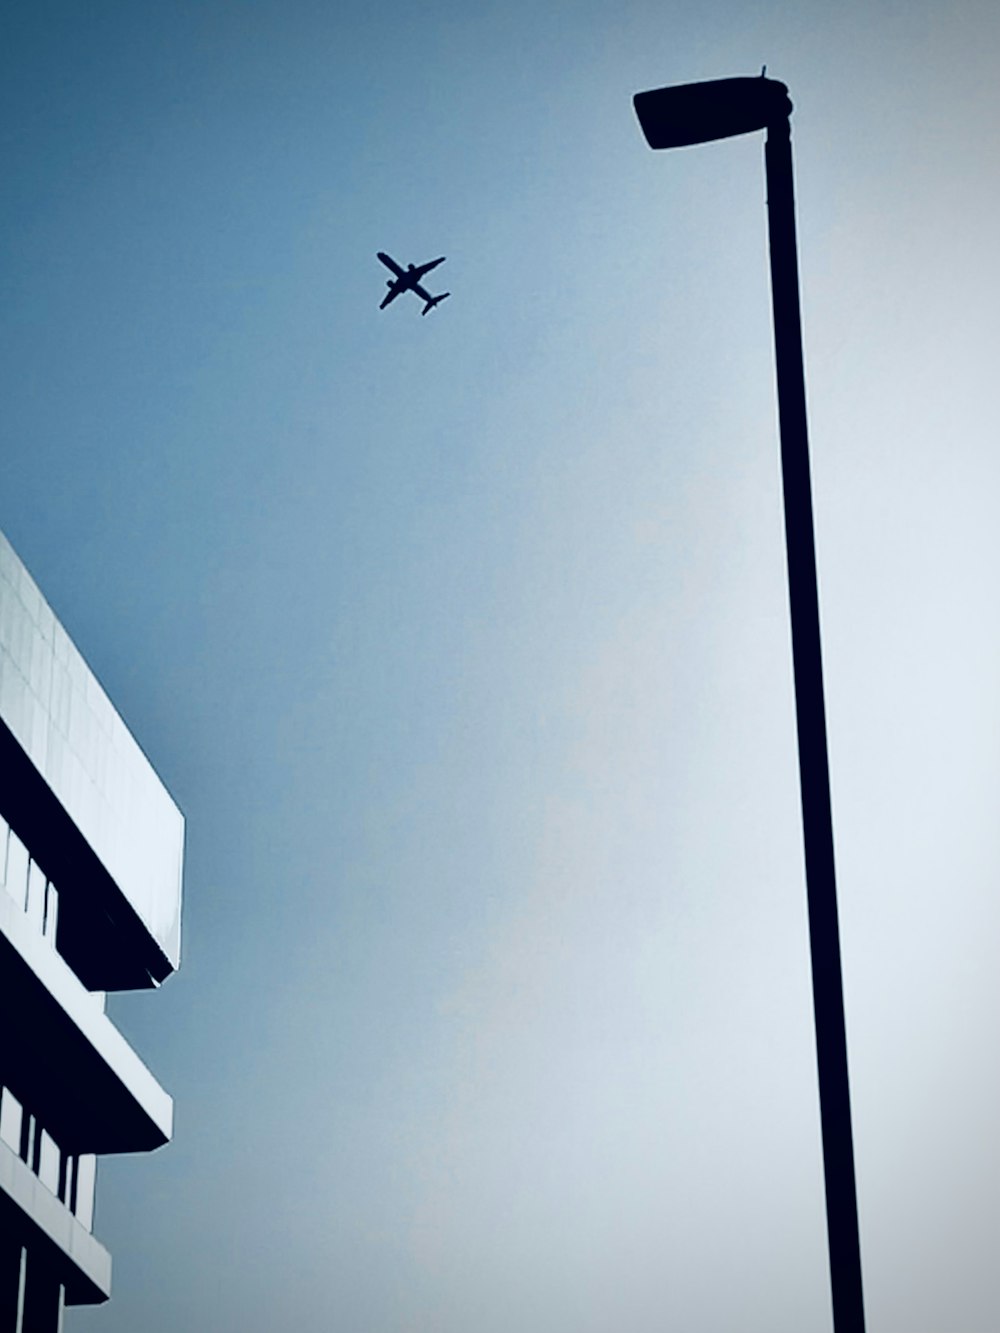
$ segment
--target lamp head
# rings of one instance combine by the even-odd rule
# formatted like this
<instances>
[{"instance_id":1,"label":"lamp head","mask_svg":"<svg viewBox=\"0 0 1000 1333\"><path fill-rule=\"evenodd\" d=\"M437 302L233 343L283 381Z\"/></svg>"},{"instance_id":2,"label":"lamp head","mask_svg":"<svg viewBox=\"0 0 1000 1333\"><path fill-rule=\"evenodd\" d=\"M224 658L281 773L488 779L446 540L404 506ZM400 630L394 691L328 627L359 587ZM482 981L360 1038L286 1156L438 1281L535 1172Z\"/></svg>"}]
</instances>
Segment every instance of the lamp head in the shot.
<instances>
[{"instance_id":1,"label":"lamp head","mask_svg":"<svg viewBox=\"0 0 1000 1333\"><path fill-rule=\"evenodd\" d=\"M637 116L649 146L655 149L680 147L738 135L765 128L789 116L793 107L785 84L762 76L758 77L738 77L673 86L639 93L633 99Z\"/></svg>"}]
</instances>

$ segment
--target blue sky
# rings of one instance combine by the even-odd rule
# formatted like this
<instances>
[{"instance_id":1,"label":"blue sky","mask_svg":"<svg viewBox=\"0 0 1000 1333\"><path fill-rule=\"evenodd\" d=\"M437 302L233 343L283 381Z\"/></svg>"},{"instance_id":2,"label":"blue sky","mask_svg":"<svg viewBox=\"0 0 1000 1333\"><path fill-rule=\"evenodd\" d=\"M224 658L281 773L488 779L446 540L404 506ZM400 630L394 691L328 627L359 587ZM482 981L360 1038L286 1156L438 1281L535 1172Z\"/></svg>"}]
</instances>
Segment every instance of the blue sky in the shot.
<instances>
[{"instance_id":1,"label":"blue sky","mask_svg":"<svg viewBox=\"0 0 1000 1333\"><path fill-rule=\"evenodd\" d=\"M601 1333L613 1329L822 1333L830 1327L780 505L760 137L659 156L645 149L629 101L639 88L760 70L790 84L864 1273L872 1333L987 1333L1000 1320L996 1052L1000 770L996 254L999 13L987 3L546 4L42 3L8 5L2 40L3 528L185 812L188 827L182 969L160 992L113 999L112 1015L176 1100L176 1141L154 1157L104 1161L95 1228L116 1259L111 1305L67 1315L67 1332L330 1330L358 1333ZM424 320L410 297L381 312L381 248L405 262L448 255L433 287L454 295Z\"/></svg>"}]
</instances>

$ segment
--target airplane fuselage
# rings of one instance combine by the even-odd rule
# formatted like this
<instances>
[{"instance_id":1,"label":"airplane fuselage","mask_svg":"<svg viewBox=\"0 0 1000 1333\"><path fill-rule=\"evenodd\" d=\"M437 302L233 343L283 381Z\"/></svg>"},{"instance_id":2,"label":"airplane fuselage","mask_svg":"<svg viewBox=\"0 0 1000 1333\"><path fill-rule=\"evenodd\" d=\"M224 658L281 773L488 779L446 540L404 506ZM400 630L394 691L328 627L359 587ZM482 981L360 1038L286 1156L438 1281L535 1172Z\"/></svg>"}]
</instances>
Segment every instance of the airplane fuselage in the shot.
<instances>
[{"instance_id":1,"label":"airplane fuselage","mask_svg":"<svg viewBox=\"0 0 1000 1333\"><path fill-rule=\"evenodd\" d=\"M417 271L416 266L411 263L407 265L407 270L397 278L388 280L386 284L390 289L394 289L397 294L414 288L421 275Z\"/></svg>"},{"instance_id":2,"label":"airplane fuselage","mask_svg":"<svg viewBox=\"0 0 1000 1333\"><path fill-rule=\"evenodd\" d=\"M445 299L448 293L433 298L421 285L421 280L425 275L444 261L443 257L419 266L409 263L405 270L387 254L381 251L377 253L378 259L397 276L386 281L386 285L389 291L380 308L384 308L401 293L411 290L425 302L422 315Z\"/></svg>"}]
</instances>

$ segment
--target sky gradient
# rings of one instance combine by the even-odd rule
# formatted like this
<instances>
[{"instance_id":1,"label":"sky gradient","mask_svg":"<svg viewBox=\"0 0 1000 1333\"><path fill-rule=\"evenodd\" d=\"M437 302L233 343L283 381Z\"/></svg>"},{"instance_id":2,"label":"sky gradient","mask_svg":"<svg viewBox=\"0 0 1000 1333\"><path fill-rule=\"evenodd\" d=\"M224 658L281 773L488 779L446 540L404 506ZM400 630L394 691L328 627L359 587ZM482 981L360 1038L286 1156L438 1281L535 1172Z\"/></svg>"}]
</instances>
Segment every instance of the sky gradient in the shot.
<instances>
[{"instance_id":1,"label":"sky gradient","mask_svg":"<svg viewBox=\"0 0 1000 1333\"><path fill-rule=\"evenodd\" d=\"M152 1157L101 1162L95 1231L115 1257L111 1304L67 1314L66 1333L326 1333L828 1333L830 1321L773 379L761 135L655 156L644 146L629 100L641 88L761 70L790 88L862 1257L870 1333L993 1333L1000 1323L1000 1055L1000 675L997 218L1000 12L987 3L653 3L356 4L11 2L0 28L3 434L0 524L187 816L182 968L159 992L113 998L110 1013L176 1101L175 1142ZM454 294L424 320L411 296L382 311L381 248L404 263L448 255L431 288Z\"/></svg>"}]
</instances>

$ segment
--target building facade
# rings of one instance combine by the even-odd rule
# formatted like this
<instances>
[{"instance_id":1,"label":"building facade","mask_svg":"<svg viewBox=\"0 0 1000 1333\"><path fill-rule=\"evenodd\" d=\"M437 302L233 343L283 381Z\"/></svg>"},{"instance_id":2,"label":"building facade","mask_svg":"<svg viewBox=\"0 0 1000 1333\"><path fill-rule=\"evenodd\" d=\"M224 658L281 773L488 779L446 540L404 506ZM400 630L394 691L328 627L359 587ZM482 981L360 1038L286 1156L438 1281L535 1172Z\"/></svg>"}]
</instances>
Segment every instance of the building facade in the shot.
<instances>
[{"instance_id":1,"label":"building facade","mask_svg":"<svg viewBox=\"0 0 1000 1333\"><path fill-rule=\"evenodd\" d=\"M93 1233L97 1164L102 1154L150 1151L172 1137L173 1102L105 1014L106 992L157 986L178 966L184 819L7 541L0 534L0 1333L60 1333L66 1305L102 1303L111 1295L111 1257Z\"/></svg>"}]
</instances>

